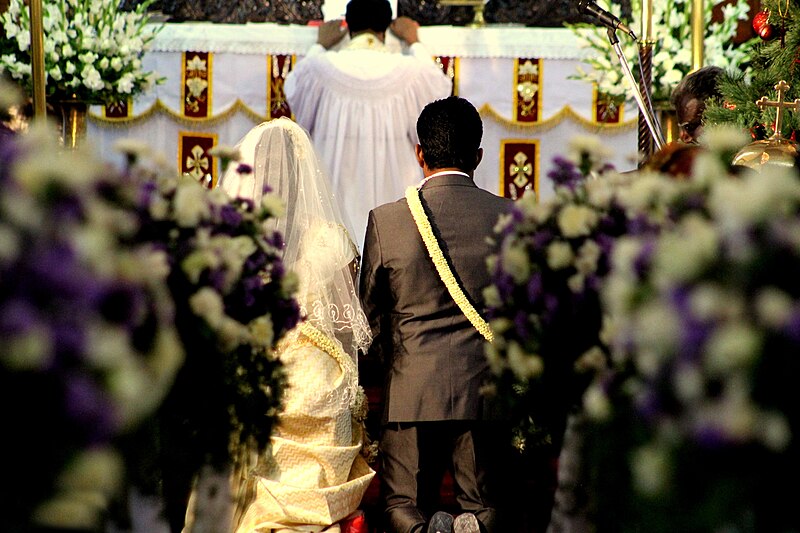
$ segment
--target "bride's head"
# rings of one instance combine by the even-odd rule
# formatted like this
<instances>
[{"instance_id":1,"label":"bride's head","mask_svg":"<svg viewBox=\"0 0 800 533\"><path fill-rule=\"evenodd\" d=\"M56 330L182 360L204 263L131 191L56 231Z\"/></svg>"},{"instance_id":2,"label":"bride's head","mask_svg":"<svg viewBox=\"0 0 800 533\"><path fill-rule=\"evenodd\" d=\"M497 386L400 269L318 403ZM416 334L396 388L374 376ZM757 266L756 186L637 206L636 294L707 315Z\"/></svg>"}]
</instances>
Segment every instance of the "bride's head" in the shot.
<instances>
[{"instance_id":1,"label":"bride's head","mask_svg":"<svg viewBox=\"0 0 800 533\"><path fill-rule=\"evenodd\" d=\"M249 164L253 170L252 174L235 178L226 174L221 182L230 195L234 188L240 197L248 197L258 204L265 191L278 196L285 205L285 216L275 219L272 228L283 236L283 261L286 268L299 276L299 289L296 297L303 313L312 324L328 335L340 339L345 350L353 356L356 349L365 347L369 340L369 328L358 301L353 273L359 261L358 251L352 239L348 223L331 191L328 179L307 132L300 126L285 117L257 125L238 144L243 163Z\"/></svg>"}]
</instances>

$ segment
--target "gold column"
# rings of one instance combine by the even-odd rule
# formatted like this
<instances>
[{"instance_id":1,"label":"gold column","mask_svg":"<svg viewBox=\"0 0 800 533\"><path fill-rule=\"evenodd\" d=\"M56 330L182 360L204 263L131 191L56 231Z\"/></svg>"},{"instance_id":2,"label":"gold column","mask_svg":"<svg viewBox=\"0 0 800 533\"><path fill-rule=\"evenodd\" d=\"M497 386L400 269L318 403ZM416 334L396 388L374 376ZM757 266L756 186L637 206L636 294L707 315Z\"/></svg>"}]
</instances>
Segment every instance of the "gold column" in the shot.
<instances>
[{"instance_id":1,"label":"gold column","mask_svg":"<svg viewBox=\"0 0 800 533\"><path fill-rule=\"evenodd\" d=\"M45 78L44 66L43 43L42 6L42 0L30 0L30 20L31 54L32 59L31 63L33 86L34 117L44 119L46 115Z\"/></svg>"},{"instance_id":2,"label":"gold column","mask_svg":"<svg viewBox=\"0 0 800 533\"><path fill-rule=\"evenodd\" d=\"M642 0L641 29L639 44L639 56L641 67L641 76L639 82L640 91L648 102L652 93L652 67L653 49L652 12L652 0ZM646 161L655 150L656 145L646 119L640 110L638 124L639 133L638 140L638 147L642 162Z\"/></svg>"},{"instance_id":3,"label":"gold column","mask_svg":"<svg viewBox=\"0 0 800 533\"><path fill-rule=\"evenodd\" d=\"M705 29L704 0L692 0L691 24L692 36L692 71L699 70L704 64L704 39Z\"/></svg>"},{"instance_id":4,"label":"gold column","mask_svg":"<svg viewBox=\"0 0 800 533\"><path fill-rule=\"evenodd\" d=\"M652 11L653 5L653 0L642 0L642 7L641 34L641 39L646 43L652 43L653 39Z\"/></svg>"}]
</instances>

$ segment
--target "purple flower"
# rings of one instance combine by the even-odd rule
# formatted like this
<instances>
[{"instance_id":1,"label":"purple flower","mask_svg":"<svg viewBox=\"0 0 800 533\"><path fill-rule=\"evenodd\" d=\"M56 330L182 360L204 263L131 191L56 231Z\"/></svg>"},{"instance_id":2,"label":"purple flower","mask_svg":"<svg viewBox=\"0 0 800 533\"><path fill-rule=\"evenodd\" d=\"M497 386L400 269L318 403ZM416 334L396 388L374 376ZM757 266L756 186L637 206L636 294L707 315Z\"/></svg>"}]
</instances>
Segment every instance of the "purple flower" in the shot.
<instances>
[{"instance_id":1,"label":"purple flower","mask_svg":"<svg viewBox=\"0 0 800 533\"><path fill-rule=\"evenodd\" d=\"M249 164L243 163L239 163L236 169L236 172L243 175L252 173L253 169Z\"/></svg>"},{"instance_id":2,"label":"purple flower","mask_svg":"<svg viewBox=\"0 0 800 533\"><path fill-rule=\"evenodd\" d=\"M65 384L65 409L68 416L76 421L85 431L88 442L92 444L107 442L115 433L117 424L114 413L110 408L110 402L104 391L88 376L81 374L74 374L66 377Z\"/></svg>"},{"instance_id":3,"label":"purple flower","mask_svg":"<svg viewBox=\"0 0 800 533\"><path fill-rule=\"evenodd\" d=\"M633 264L634 270L638 277L643 278L649 271L655 249L655 241L649 238L644 244L634 260Z\"/></svg>"},{"instance_id":4,"label":"purple flower","mask_svg":"<svg viewBox=\"0 0 800 533\"><path fill-rule=\"evenodd\" d=\"M527 296L529 302L534 303L540 299L543 291L542 275L540 271L536 271L531 274L526 287Z\"/></svg>"},{"instance_id":5,"label":"purple flower","mask_svg":"<svg viewBox=\"0 0 800 533\"><path fill-rule=\"evenodd\" d=\"M547 175L553 182L557 186L565 187L573 190L583 181L584 177L572 162L560 156L555 156L552 161L555 167Z\"/></svg>"},{"instance_id":6,"label":"purple flower","mask_svg":"<svg viewBox=\"0 0 800 533\"><path fill-rule=\"evenodd\" d=\"M223 205L220 211L220 217L223 224L231 228L239 228L244 219L243 215L233 205L227 204L229 205Z\"/></svg>"}]
</instances>

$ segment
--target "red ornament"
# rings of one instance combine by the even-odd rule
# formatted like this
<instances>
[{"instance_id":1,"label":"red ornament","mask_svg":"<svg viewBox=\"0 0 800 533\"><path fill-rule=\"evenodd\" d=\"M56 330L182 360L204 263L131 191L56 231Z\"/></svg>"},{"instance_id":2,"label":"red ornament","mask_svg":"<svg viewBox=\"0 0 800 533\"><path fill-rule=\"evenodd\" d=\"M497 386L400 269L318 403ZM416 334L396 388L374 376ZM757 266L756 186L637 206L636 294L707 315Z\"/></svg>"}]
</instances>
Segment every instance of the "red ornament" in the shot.
<instances>
[{"instance_id":1,"label":"red ornament","mask_svg":"<svg viewBox=\"0 0 800 533\"><path fill-rule=\"evenodd\" d=\"M776 29L774 25L769 22L771 13L768 9L764 9L755 15L753 19L752 26L755 32L764 40L770 40L776 33Z\"/></svg>"}]
</instances>

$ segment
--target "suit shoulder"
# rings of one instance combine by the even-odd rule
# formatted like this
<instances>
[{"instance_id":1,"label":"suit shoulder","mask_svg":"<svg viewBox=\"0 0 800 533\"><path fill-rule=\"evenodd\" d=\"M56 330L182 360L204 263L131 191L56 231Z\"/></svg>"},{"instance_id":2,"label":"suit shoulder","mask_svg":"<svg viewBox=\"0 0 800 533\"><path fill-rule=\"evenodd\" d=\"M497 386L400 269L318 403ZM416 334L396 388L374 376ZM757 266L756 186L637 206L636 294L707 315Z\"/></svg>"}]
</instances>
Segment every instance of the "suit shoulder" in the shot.
<instances>
[{"instance_id":1,"label":"suit shoulder","mask_svg":"<svg viewBox=\"0 0 800 533\"><path fill-rule=\"evenodd\" d=\"M391 217L396 216L398 212L409 210L406 198L401 198L396 201L385 203L374 208L370 211L377 218Z\"/></svg>"}]
</instances>

